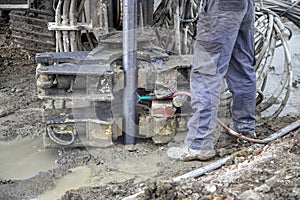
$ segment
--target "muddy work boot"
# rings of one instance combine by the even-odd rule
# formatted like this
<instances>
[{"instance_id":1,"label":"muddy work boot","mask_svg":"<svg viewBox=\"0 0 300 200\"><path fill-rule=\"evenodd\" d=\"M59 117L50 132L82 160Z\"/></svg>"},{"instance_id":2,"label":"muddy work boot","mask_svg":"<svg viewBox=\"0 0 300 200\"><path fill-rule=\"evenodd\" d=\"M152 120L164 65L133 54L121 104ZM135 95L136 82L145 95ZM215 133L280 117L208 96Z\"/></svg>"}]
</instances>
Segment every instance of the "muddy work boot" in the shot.
<instances>
[{"instance_id":1,"label":"muddy work boot","mask_svg":"<svg viewBox=\"0 0 300 200\"><path fill-rule=\"evenodd\" d=\"M185 145L181 145L183 146L175 147L171 147L167 152L167 154L170 159L182 161L200 160L201 161L208 160L212 158L216 155L216 151L214 149L208 150L200 150L192 149Z\"/></svg>"},{"instance_id":2,"label":"muddy work boot","mask_svg":"<svg viewBox=\"0 0 300 200\"><path fill-rule=\"evenodd\" d=\"M229 124L228 127L232 130L241 135L250 139L256 139L257 137L256 133L255 132L251 133L247 132L241 132L237 131L237 130L234 126L233 124ZM237 138L236 141L241 144L245 144L249 142L249 141L246 140L241 138Z\"/></svg>"},{"instance_id":3,"label":"muddy work boot","mask_svg":"<svg viewBox=\"0 0 300 200\"><path fill-rule=\"evenodd\" d=\"M243 132L239 133L239 134L250 139L256 139L257 137L256 133L252 133ZM240 138L237 138L237 142L241 144L245 144L249 142L248 140Z\"/></svg>"}]
</instances>

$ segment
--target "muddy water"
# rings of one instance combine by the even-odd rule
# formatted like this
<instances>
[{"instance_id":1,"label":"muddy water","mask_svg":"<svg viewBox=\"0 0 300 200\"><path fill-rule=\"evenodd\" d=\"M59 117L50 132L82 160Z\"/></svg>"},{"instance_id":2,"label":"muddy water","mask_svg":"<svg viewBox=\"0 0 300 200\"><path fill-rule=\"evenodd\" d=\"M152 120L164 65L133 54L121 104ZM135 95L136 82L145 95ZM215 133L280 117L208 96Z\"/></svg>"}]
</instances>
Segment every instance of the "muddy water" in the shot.
<instances>
[{"instance_id":1,"label":"muddy water","mask_svg":"<svg viewBox=\"0 0 300 200\"><path fill-rule=\"evenodd\" d=\"M39 200L46 200L59 199L67 190L77 189L81 187L92 187L101 186L111 182L115 183L119 183L134 178L135 183L145 180L152 177L157 174L159 170L162 166L162 162L169 162L169 160L165 154L157 155L150 154L143 157L135 158L129 158L112 163L107 163L108 165L81 166L70 170L70 174L66 175L61 179L57 181L54 189L46 192L38 197L36 198Z\"/></svg>"},{"instance_id":2,"label":"muddy water","mask_svg":"<svg viewBox=\"0 0 300 200\"><path fill-rule=\"evenodd\" d=\"M39 137L34 139L30 139L26 138L9 142L0 142L0 179L23 180L32 177L36 175L42 171L47 171L56 167L55 160L58 159L58 155L57 150L44 149L43 144L42 138Z\"/></svg>"},{"instance_id":3,"label":"muddy water","mask_svg":"<svg viewBox=\"0 0 300 200\"><path fill-rule=\"evenodd\" d=\"M61 179L57 181L56 186L53 190L45 192L45 193L41 195L36 199L43 200L49 200L58 199L67 191L73 189L78 189L79 187L88 186L93 186L90 180L91 178L91 169L88 167L83 167L85 166L81 167L78 167L71 170L70 171L72 172Z\"/></svg>"},{"instance_id":4,"label":"muddy water","mask_svg":"<svg viewBox=\"0 0 300 200\"><path fill-rule=\"evenodd\" d=\"M101 186L108 183L112 182L116 183L125 181L135 177L131 174L113 171L108 171L105 166L82 166L69 170L72 172L56 182L56 185L54 189L46 192L35 199L42 200L51 200L60 198L64 195L66 191L71 190L78 189L81 187L92 187Z\"/></svg>"},{"instance_id":5,"label":"muddy water","mask_svg":"<svg viewBox=\"0 0 300 200\"><path fill-rule=\"evenodd\" d=\"M129 174L117 172L108 172L104 166L82 166L69 170L72 172L56 182L56 185L54 189L46 192L35 199L42 200L51 200L60 198L64 195L66 191L74 189L78 189L81 187L93 187L100 186L106 184L110 182L115 182L113 183L122 182L135 177Z\"/></svg>"}]
</instances>

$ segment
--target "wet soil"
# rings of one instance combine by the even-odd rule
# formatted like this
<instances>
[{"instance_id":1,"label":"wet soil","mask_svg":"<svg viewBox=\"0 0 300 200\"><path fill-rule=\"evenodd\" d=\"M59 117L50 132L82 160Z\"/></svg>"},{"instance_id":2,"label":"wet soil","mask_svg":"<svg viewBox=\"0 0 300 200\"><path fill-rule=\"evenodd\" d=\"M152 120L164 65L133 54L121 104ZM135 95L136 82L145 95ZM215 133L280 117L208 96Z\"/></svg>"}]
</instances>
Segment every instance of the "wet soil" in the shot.
<instances>
[{"instance_id":1,"label":"wet soil","mask_svg":"<svg viewBox=\"0 0 300 200\"><path fill-rule=\"evenodd\" d=\"M18 177L8 176L9 171L1 167L0 178L0 199L59 199L64 200L75 199L121 199L142 191L135 199L300 199L300 136L299 129L291 131L288 135L257 149L251 153L243 151L253 144L240 144L232 136L222 133L216 148L217 156L212 160L205 162L184 162L172 161L167 158L166 153L169 146L177 145L184 137L184 133L178 134L173 142L163 145L156 145L150 140L141 140L132 149L119 144L109 148L96 149L86 148L62 148L49 152L57 156L51 157L53 166L50 170L37 167L38 170L29 177ZM35 64L34 57L21 50L10 40L9 35L1 34L0 43L0 141L6 143L27 139L33 141L40 140L45 128L41 122L41 103L36 96L35 77ZM286 115L270 121L261 119L256 128L260 139L265 137L300 119L300 115ZM190 179L174 182L173 178L221 159L238 151L242 152L228 162L222 167L195 179ZM28 172L28 166L21 164L14 170ZM40 159L35 161L28 161L38 166L44 161ZM4 166L4 162L10 162L1 155L0 165ZM12 157L14 151L5 151L6 157ZM298 88L299 74L294 82L294 88ZM24 157L31 156L30 150ZM35 148L39 151L43 151L43 148Z\"/></svg>"}]
</instances>

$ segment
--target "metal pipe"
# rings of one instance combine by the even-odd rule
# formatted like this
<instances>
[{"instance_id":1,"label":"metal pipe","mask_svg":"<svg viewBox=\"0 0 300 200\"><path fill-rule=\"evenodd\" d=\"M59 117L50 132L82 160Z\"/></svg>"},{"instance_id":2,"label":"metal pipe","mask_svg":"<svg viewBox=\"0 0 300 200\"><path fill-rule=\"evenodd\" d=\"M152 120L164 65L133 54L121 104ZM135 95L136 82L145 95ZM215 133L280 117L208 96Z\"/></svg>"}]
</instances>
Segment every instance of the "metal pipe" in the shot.
<instances>
[{"instance_id":1,"label":"metal pipe","mask_svg":"<svg viewBox=\"0 0 300 200\"><path fill-rule=\"evenodd\" d=\"M139 99L138 95L136 94L137 84L137 55L136 51L137 47L136 35L137 19L137 0L124 0L123 3L123 65L125 77L125 85L123 97L123 124L124 144L135 144L136 140L136 136L138 131L136 123L136 105Z\"/></svg>"}]
</instances>

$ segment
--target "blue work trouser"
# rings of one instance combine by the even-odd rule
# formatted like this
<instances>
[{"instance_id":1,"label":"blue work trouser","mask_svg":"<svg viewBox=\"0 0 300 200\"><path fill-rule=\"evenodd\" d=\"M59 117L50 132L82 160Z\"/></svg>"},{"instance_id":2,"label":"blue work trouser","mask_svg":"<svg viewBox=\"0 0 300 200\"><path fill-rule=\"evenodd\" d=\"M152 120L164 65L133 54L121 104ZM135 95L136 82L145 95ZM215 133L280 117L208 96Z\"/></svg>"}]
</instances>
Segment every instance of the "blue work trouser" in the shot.
<instances>
[{"instance_id":1,"label":"blue work trouser","mask_svg":"<svg viewBox=\"0 0 300 200\"><path fill-rule=\"evenodd\" d=\"M254 51L254 0L203 0L203 6L199 14L197 38L194 48L194 58L190 78L190 86L192 94L191 104L195 113L189 121L188 126L189 131L185 140L185 144L195 149L210 149L214 147L217 139L214 133L216 126L218 108L222 83L222 78L225 77L227 82L228 87L232 94L233 100L232 110L234 125L238 132L242 132L253 133L255 124L256 84L256 75L253 67L255 62Z\"/></svg>"}]
</instances>

